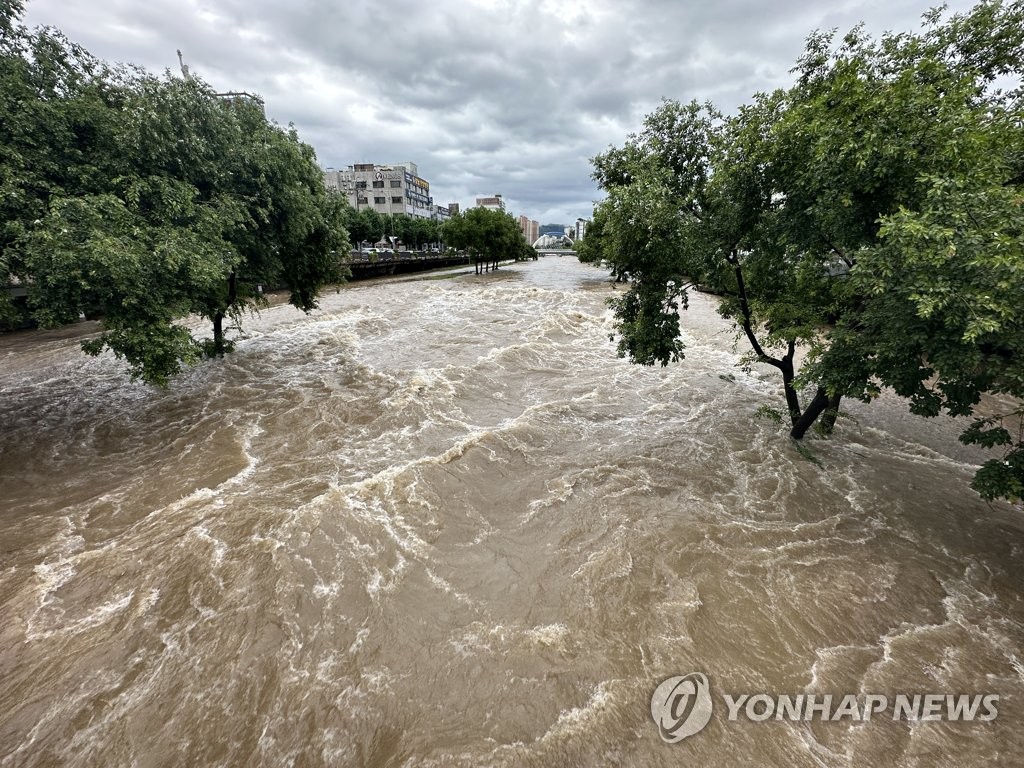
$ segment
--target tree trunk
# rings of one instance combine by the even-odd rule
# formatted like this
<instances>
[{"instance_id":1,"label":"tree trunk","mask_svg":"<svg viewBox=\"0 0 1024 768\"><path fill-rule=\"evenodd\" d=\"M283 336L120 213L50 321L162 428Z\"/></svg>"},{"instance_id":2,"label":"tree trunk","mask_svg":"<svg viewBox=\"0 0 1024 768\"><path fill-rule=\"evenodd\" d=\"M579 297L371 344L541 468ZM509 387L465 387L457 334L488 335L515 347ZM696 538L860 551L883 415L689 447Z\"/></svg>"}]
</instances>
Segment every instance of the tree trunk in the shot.
<instances>
[{"instance_id":1,"label":"tree trunk","mask_svg":"<svg viewBox=\"0 0 1024 768\"><path fill-rule=\"evenodd\" d=\"M225 312L218 312L214 315L213 322L213 331L214 339L213 352L219 356L223 356L226 350L226 345L224 339L223 323L225 316ZM228 289L227 306L231 308L237 300L237 283L236 274L232 271L228 277Z\"/></svg>"},{"instance_id":2,"label":"tree trunk","mask_svg":"<svg viewBox=\"0 0 1024 768\"><path fill-rule=\"evenodd\" d=\"M795 374L793 363L793 359L795 351L795 340L789 340L787 353L777 364L783 378L784 392L791 421L791 425L795 426L801 415L801 411L798 394L793 385Z\"/></svg>"},{"instance_id":3,"label":"tree trunk","mask_svg":"<svg viewBox=\"0 0 1024 768\"><path fill-rule=\"evenodd\" d=\"M842 396L838 394L831 397L827 407L822 416L821 429L823 434L830 435L833 431L839 412L839 408Z\"/></svg>"},{"instance_id":4,"label":"tree trunk","mask_svg":"<svg viewBox=\"0 0 1024 768\"><path fill-rule=\"evenodd\" d=\"M823 388L819 387L814 397L802 414L795 422L790 434L792 438L799 440L805 436L806 432L826 409L829 405L831 401L827 393Z\"/></svg>"},{"instance_id":5,"label":"tree trunk","mask_svg":"<svg viewBox=\"0 0 1024 768\"><path fill-rule=\"evenodd\" d=\"M780 359L773 358L765 351L759 342L754 331L750 306L747 295L742 269L734 251L729 260L734 264L734 272L737 284L737 294L742 315L742 328L759 361L773 366L780 370L783 378L784 391L791 420L794 430L802 418L798 395L793 385L795 374L793 363L795 352L795 339L789 339L786 354Z\"/></svg>"},{"instance_id":6,"label":"tree trunk","mask_svg":"<svg viewBox=\"0 0 1024 768\"><path fill-rule=\"evenodd\" d=\"M223 355L224 349L224 343L223 324L224 314L218 311L213 318L213 339L214 343L213 350L216 355Z\"/></svg>"},{"instance_id":7,"label":"tree trunk","mask_svg":"<svg viewBox=\"0 0 1024 768\"><path fill-rule=\"evenodd\" d=\"M761 346L755 335L742 267L734 250L730 255L729 260L733 265L737 286L737 296L742 316L742 328L752 348L760 361L771 365L779 369L783 378L784 391L792 424L791 437L798 440L803 438L807 431L822 414L826 414L823 423L823 430L826 434L832 431L838 411L840 395L829 397L824 388L819 387L814 397L805 410L801 411L798 395L793 385L795 374L793 362L795 354L796 339L788 339L786 354L780 360L769 356Z\"/></svg>"}]
</instances>

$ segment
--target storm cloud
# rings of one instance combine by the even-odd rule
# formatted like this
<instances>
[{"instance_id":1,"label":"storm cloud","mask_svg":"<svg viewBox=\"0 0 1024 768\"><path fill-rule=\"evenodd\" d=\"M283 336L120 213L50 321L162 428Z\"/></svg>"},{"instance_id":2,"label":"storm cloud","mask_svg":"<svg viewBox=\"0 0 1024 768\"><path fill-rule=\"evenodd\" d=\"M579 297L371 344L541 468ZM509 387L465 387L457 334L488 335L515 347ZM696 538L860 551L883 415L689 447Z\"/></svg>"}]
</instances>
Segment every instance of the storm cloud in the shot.
<instances>
[{"instance_id":1,"label":"storm cloud","mask_svg":"<svg viewBox=\"0 0 1024 768\"><path fill-rule=\"evenodd\" d=\"M869 33L917 28L927 3L907 0L851 0L827 4L803 0L696 2L587 0L376 0L295 0L289 3L254 0L107 0L103 3L75 3L68 0L28 0L25 22L55 26L102 59L137 64L153 72L176 71L179 48L191 70L219 90L243 90L262 95L269 116L283 124L294 123L303 140L312 145L322 166L340 168L356 162L416 162L437 203L472 204L475 197L501 192L512 210L543 222L569 222L589 214L599 194L590 178L590 158L639 128L642 118L664 98L709 100L730 112L757 92L787 85L806 36L815 29L838 28L842 33L863 20ZM952 2L952 10L967 10L971 3Z\"/></svg>"}]
</instances>

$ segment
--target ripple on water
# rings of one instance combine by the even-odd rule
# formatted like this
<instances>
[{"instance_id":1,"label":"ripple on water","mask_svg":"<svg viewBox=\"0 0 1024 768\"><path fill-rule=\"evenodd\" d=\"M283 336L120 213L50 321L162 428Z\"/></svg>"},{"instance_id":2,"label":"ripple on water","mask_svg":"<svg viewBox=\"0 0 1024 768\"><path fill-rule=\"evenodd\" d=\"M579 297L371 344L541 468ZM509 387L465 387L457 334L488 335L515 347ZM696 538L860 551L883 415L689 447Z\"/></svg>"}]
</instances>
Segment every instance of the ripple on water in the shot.
<instances>
[{"instance_id":1,"label":"ripple on water","mask_svg":"<svg viewBox=\"0 0 1024 768\"><path fill-rule=\"evenodd\" d=\"M55 335L0 337L0 386L9 414L0 437L0 678L0 766L61 764L654 765L678 762L818 766L1002 764L1024 746L1017 724L1024 686L1024 620L1019 563L1024 541L1018 510L980 503L966 486L980 455L956 444L957 422L910 420L894 398L850 406L835 438L807 442L813 461L754 411L779 393L773 370L741 367L741 352L709 297L694 295L684 320L687 359L666 368L638 368L616 357L606 299L616 292L601 272L568 259L547 259L480 278L367 282L327 294L311 316L277 305L250 319L233 355L188 370L167 392L129 383L114 357L82 358L76 347L84 328ZM728 723L719 714L706 731L678 749L662 744L649 717L649 697L660 679L693 671L706 672L716 692L996 691L1004 698L999 719L983 728L947 723Z\"/></svg>"}]
</instances>

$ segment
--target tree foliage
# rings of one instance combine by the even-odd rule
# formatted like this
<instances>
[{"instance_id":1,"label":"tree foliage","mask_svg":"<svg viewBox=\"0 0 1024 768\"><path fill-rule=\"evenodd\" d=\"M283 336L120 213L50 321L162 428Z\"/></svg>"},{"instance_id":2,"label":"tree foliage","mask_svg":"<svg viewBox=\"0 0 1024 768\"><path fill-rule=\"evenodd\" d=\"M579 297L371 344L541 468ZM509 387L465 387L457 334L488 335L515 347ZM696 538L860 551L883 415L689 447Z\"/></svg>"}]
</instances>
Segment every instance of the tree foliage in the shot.
<instances>
[{"instance_id":1,"label":"tree foliage","mask_svg":"<svg viewBox=\"0 0 1024 768\"><path fill-rule=\"evenodd\" d=\"M437 221L419 216L412 216L403 213L394 215L392 224L397 240L409 248L418 250L429 244L438 242L440 238L440 226Z\"/></svg>"},{"instance_id":2,"label":"tree foliage","mask_svg":"<svg viewBox=\"0 0 1024 768\"><path fill-rule=\"evenodd\" d=\"M223 100L198 78L157 77L133 68L108 66L48 27L29 32L18 21L19 7L7 4L0 27L0 107L2 111L0 175L0 274L28 286L30 316L46 327L70 321L85 313L100 316L103 333L83 346L94 355L106 347L126 360L133 375L158 385L204 354L220 354L230 348L223 321L239 322L244 312L262 302L260 287L289 286L291 304L306 312L315 307L319 289L344 277L335 251L347 241L342 204L327 195L312 149L295 134L268 121L258 100ZM205 317L213 323L213 341L196 340L181 319L190 315Z\"/></svg>"},{"instance_id":3,"label":"tree foliage","mask_svg":"<svg viewBox=\"0 0 1024 768\"><path fill-rule=\"evenodd\" d=\"M343 208L343 223L349 235L353 247L358 248L364 243L376 243L384 237L386 227L384 218L372 208L363 208L358 211L345 201ZM332 193L343 200L343 196L338 193Z\"/></svg>"},{"instance_id":4,"label":"tree foliage","mask_svg":"<svg viewBox=\"0 0 1024 768\"><path fill-rule=\"evenodd\" d=\"M385 217L371 208L363 208L358 211L344 201L342 217L353 247L358 248L364 243L376 243L387 237L393 237L408 248L417 250L440 241L440 223L432 219L400 213ZM341 195L334 192L341 200L346 199Z\"/></svg>"},{"instance_id":5,"label":"tree foliage","mask_svg":"<svg viewBox=\"0 0 1024 768\"><path fill-rule=\"evenodd\" d=\"M1024 113L1020 83L1024 46L1024 3L982 2L969 12L944 18L941 10L926 14L921 32L870 38L858 27L837 41L833 33L811 34L791 88L757 96L734 115L723 115L710 105L666 103L646 118L642 132L594 159L594 177L608 194L596 209L580 258L609 262L614 272L631 278L629 290L615 302L620 353L641 364L666 363L683 358L679 310L685 307L688 287L705 286L723 295L721 310L750 345L751 357L780 369L793 437L800 438L813 423L830 432L842 396L871 400L886 386L907 399L913 413L971 415L984 393L1024 398L1022 303L1024 292L1024 239L1020 216L1024 193ZM983 496L1020 498L1024 480L1024 446L998 418L977 423L963 435L964 442L1004 446L1006 453L979 471L974 484ZM795 350L805 346L808 364L796 371ZM1011 404L1006 415L1020 417L1020 408Z\"/></svg>"},{"instance_id":6,"label":"tree foliage","mask_svg":"<svg viewBox=\"0 0 1024 768\"><path fill-rule=\"evenodd\" d=\"M496 210L474 207L453 216L441 226L441 236L450 247L468 251L478 273L498 268L499 261L504 260L516 261L536 258L536 253L526 240L511 214Z\"/></svg>"}]
</instances>

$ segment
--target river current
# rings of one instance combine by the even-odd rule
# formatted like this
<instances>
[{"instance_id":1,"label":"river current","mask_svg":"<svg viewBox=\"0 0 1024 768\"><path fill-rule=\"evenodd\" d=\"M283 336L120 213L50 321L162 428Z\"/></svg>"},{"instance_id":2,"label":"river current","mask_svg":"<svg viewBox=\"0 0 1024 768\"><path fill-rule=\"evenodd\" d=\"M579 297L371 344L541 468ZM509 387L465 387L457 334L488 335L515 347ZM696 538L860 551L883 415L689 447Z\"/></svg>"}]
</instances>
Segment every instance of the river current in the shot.
<instances>
[{"instance_id":1,"label":"river current","mask_svg":"<svg viewBox=\"0 0 1024 768\"><path fill-rule=\"evenodd\" d=\"M548 258L479 275L359 282L328 293L310 317L282 304L248 318L234 354L187 370L164 392L130 381L114 357L87 358L77 348L87 328L0 335L0 766L828 766L1011 766L1024 764L1024 510L981 501L967 485L984 455L956 444L959 422L913 418L896 398L848 405L833 437L796 450L781 427L755 415L758 405L782 403L774 370L738 366L743 350L708 296L694 295L684 319L687 359L664 369L634 366L616 357L606 299L617 291L605 272L567 258ZM729 719L721 694L997 694L998 716L990 721ZM664 742L651 715L651 694L665 677L704 672L713 690L715 711L706 729L674 745Z\"/></svg>"}]
</instances>

